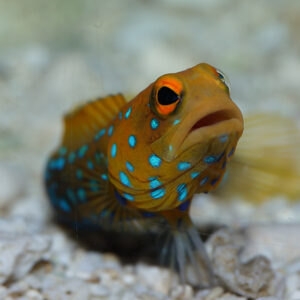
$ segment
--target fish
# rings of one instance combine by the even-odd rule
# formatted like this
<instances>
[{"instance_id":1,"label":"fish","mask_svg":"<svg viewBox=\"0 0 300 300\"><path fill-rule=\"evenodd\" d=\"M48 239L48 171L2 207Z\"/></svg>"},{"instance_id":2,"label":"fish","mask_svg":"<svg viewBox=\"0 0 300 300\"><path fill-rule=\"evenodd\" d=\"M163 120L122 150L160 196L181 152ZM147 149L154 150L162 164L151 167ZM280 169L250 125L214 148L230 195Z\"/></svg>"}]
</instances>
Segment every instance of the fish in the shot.
<instances>
[{"instance_id":1,"label":"fish","mask_svg":"<svg viewBox=\"0 0 300 300\"><path fill-rule=\"evenodd\" d=\"M161 75L128 103L122 94L111 95L90 101L65 115L64 120L64 131L61 144L48 159L45 174L46 191L57 214L60 218L82 224L95 224L101 228L125 232L140 230L146 231L159 223L168 234L161 246L162 257L178 268L181 282L186 282L186 272L188 264L192 265L197 282L213 285L216 279L203 243L198 232L189 216L190 204L195 193L206 193L216 188L221 181L228 163L232 157L243 131L243 117L240 110L230 97L229 85L225 76L220 70L206 63L201 63L193 67L180 72Z\"/></svg>"}]
</instances>

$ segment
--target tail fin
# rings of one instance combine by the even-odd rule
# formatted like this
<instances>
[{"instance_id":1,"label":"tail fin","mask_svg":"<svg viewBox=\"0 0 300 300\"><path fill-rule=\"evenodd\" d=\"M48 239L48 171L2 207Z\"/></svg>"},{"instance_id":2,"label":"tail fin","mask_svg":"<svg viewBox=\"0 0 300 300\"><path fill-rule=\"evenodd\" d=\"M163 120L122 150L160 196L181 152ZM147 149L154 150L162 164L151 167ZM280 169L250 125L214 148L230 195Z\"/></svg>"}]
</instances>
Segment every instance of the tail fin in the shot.
<instances>
[{"instance_id":1,"label":"tail fin","mask_svg":"<svg viewBox=\"0 0 300 300\"><path fill-rule=\"evenodd\" d=\"M171 266L171 268L177 270L179 273L181 283L185 284L187 282L203 287L213 286L217 283L211 266L209 258L206 252L205 246L201 239L197 230L192 223L188 215L178 222L177 222L178 226L173 226L168 224L163 247L161 253L161 260L162 264Z\"/></svg>"},{"instance_id":2,"label":"tail fin","mask_svg":"<svg viewBox=\"0 0 300 300\"><path fill-rule=\"evenodd\" d=\"M254 202L260 202L270 197L278 195L285 195L289 200L299 199L300 193L300 131L295 121L289 118L274 114L256 114L245 118L245 128L244 133L240 141L235 155L228 167L228 172L225 180L220 186L217 193L223 196L231 197L235 194L241 196Z\"/></svg>"}]
</instances>

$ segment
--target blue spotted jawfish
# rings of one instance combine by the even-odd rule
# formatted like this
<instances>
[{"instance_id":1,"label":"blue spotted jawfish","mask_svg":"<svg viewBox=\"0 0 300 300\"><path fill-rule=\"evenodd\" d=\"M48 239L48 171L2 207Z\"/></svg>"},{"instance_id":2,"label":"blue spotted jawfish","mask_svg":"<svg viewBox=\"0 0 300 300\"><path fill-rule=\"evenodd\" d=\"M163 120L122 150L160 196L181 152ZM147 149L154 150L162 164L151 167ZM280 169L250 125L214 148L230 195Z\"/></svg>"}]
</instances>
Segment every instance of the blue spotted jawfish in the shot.
<instances>
[{"instance_id":1,"label":"blue spotted jawfish","mask_svg":"<svg viewBox=\"0 0 300 300\"><path fill-rule=\"evenodd\" d=\"M238 141L243 131L243 120L241 112L231 99L224 75L217 69L207 64L203 63L181 72L163 75L156 80L129 102L120 94L94 100L66 115L64 119L65 129L61 145L49 159L46 169L46 186L48 195L58 215L74 222L88 222L116 230L129 230L138 225L146 230L158 221L163 222L171 237L162 248L164 252L171 253L180 272L181 280L185 281L186 265L191 262L199 282L206 277L211 285L214 281L214 275L202 241L189 216L190 203L195 193L207 192L215 188L221 180L227 165L235 150Z\"/></svg>"}]
</instances>

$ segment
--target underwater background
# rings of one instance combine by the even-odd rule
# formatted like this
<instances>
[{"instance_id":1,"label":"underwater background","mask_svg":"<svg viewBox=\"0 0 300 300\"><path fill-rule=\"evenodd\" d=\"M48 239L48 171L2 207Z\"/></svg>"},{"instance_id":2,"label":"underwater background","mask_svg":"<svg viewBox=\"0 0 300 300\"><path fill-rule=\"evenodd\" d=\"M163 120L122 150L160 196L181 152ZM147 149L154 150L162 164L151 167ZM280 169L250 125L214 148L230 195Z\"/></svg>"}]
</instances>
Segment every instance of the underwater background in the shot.
<instances>
[{"instance_id":1,"label":"underwater background","mask_svg":"<svg viewBox=\"0 0 300 300\"><path fill-rule=\"evenodd\" d=\"M228 227L217 232L207 242L208 251L223 281L222 286L203 290L172 283L176 278L169 269L137 261L122 265L119 257L112 253L103 253L84 247L54 223L52 211L44 192L43 173L47 157L60 141L63 114L76 105L94 97L121 92L130 97L135 95L160 75L185 69L201 62L206 62L222 70L231 81L231 96L246 117L255 114L278 116L279 129L282 117L292 122L299 131L300 107L300 2L296 1L180 0L127 0L113 1L53 0L49 1L31 0L0 0L0 299L225 299L245 299L249 297L260 299L300 299L300 195L296 187L300 172L299 136L294 134L285 144L287 148L293 147L293 156L288 156L293 163L295 192L291 198L285 187L291 179L283 174L275 193L262 199L246 188L240 193L222 192L222 185L216 193L196 196L193 203L192 216L203 232L209 227ZM279 141L290 131L279 131L272 139ZM263 139L260 134L257 141L253 137L248 149ZM262 154L262 158L273 157L271 151ZM227 269L229 260L235 262ZM242 146L248 148L246 138ZM253 263L243 264L250 259Z\"/></svg>"}]
</instances>

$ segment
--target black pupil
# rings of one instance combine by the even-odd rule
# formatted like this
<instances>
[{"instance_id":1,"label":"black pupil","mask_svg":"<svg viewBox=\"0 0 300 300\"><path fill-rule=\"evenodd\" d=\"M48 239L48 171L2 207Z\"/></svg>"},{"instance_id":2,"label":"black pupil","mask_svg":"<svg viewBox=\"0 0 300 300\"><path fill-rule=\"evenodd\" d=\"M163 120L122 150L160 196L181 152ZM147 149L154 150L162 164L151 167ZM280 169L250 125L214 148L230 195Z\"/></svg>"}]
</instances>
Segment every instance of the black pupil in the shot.
<instances>
[{"instance_id":1,"label":"black pupil","mask_svg":"<svg viewBox=\"0 0 300 300\"><path fill-rule=\"evenodd\" d=\"M177 101L179 96L172 90L170 88L166 87L162 87L158 92L157 98L159 103L162 105L169 105Z\"/></svg>"}]
</instances>

